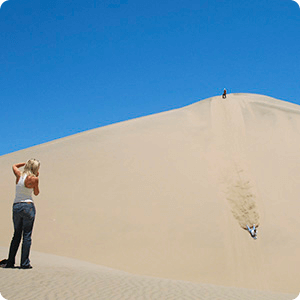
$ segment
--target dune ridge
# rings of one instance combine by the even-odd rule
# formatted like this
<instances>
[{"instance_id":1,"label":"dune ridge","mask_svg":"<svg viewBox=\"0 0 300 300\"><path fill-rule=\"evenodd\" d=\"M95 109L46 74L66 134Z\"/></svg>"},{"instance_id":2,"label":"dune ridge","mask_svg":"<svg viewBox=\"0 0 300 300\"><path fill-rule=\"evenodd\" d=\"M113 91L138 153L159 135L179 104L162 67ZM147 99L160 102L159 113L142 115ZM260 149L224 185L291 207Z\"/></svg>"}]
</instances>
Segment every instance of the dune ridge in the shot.
<instances>
[{"instance_id":1,"label":"dune ridge","mask_svg":"<svg viewBox=\"0 0 300 300\"><path fill-rule=\"evenodd\" d=\"M33 157L41 160L40 184L41 194L35 199L37 214L33 238L33 250L86 261L137 275L188 281L195 283L295 294L299 293L300 245L300 221L299 217L300 179L300 106L269 97L250 94L229 94L225 100L218 96L203 100L185 107L92 130L6 155L0 157L1 176L0 185L2 195L1 208L3 212L0 221L1 228L0 245L8 247L12 233L11 208L14 192L14 183L11 165ZM243 228L248 223L259 224L258 238L255 242Z\"/></svg>"}]
</instances>

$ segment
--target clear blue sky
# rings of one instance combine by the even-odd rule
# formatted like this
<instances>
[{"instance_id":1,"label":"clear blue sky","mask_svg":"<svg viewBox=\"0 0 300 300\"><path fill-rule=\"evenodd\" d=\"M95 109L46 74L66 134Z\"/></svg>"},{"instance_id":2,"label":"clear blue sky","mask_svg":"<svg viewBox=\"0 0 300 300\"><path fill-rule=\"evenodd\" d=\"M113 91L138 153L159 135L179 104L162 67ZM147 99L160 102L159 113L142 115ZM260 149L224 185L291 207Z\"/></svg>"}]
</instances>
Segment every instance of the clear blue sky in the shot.
<instances>
[{"instance_id":1,"label":"clear blue sky","mask_svg":"<svg viewBox=\"0 0 300 300\"><path fill-rule=\"evenodd\" d=\"M134 118L181 107L222 93L225 86L230 94L235 92L263 94L294 103L300 104L300 9L296 2L289 0L171 0L19 0L10 0L3 3L0 12L0 97L1 101L0 126L1 140L0 155L29 147L90 129Z\"/></svg>"}]
</instances>

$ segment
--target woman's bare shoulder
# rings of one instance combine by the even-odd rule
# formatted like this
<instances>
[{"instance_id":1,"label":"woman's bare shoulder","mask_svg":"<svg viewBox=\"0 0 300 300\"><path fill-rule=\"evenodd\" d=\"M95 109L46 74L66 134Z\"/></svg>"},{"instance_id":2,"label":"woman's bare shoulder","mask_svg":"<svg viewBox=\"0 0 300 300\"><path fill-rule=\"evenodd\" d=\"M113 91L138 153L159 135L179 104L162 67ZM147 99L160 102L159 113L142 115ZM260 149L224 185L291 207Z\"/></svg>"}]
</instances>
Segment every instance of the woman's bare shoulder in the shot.
<instances>
[{"instance_id":1,"label":"woman's bare shoulder","mask_svg":"<svg viewBox=\"0 0 300 300\"><path fill-rule=\"evenodd\" d=\"M38 177L32 176L27 176L25 180L25 186L29 188L32 188L37 185L39 181Z\"/></svg>"}]
</instances>

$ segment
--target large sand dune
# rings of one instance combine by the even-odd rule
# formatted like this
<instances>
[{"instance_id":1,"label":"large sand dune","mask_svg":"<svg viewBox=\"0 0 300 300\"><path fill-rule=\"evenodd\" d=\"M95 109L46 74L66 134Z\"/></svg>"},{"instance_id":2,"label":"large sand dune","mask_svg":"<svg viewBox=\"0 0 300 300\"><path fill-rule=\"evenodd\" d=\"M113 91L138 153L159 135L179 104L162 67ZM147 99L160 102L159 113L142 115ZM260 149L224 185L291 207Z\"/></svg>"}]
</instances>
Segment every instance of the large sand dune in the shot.
<instances>
[{"instance_id":1,"label":"large sand dune","mask_svg":"<svg viewBox=\"0 0 300 300\"><path fill-rule=\"evenodd\" d=\"M225 101L220 97L213 97L179 109L124 122L88 131L0 157L1 177L1 229L0 246L9 246L12 233L11 208L14 195L14 179L11 169L12 164L33 157L41 160L40 181L41 194L35 199L37 214L33 238L33 250L82 260L135 274L224 286L297 294L300 289L300 183L300 106L264 96L249 94L230 94ZM258 238L256 242L242 227L259 223Z\"/></svg>"}]
</instances>

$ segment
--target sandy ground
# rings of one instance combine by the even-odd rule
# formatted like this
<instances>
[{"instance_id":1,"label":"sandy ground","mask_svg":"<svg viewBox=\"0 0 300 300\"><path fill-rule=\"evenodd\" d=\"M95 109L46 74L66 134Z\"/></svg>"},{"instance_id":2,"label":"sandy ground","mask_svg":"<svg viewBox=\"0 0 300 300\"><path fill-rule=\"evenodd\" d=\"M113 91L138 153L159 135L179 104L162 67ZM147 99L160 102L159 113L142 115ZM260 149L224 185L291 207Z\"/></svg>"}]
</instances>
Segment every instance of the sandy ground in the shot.
<instances>
[{"instance_id":1,"label":"sandy ground","mask_svg":"<svg viewBox=\"0 0 300 300\"><path fill-rule=\"evenodd\" d=\"M176 280L163 279L145 276L141 276L119 271L85 262L68 258L34 252L33 251L32 258L36 264L32 270L8 269L0 269L0 292L5 299L10 300L62 299L63 300L68 299L81 300L85 299L122 300L142 300L146 299L157 300L167 299L178 300L199 300L201 299L210 300L288 300L295 299L297 295L270 292L239 288L218 286L209 284L200 284ZM5 254L8 250L0 246L0 255Z\"/></svg>"},{"instance_id":2,"label":"sandy ground","mask_svg":"<svg viewBox=\"0 0 300 300\"><path fill-rule=\"evenodd\" d=\"M203 100L186 107L88 131L0 157L1 218L0 223L1 228L0 245L8 248L12 234L11 209L15 188L11 165L34 157L41 160L40 181L41 194L35 198L37 214L33 238L33 250L81 260L138 275L192 282L196 285L208 284L278 293L299 294L300 288L300 209L300 106L264 96L249 94L230 94L225 101L219 96ZM258 238L255 242L243 227L259 223Z\"/></svg>"}]
</instances>

